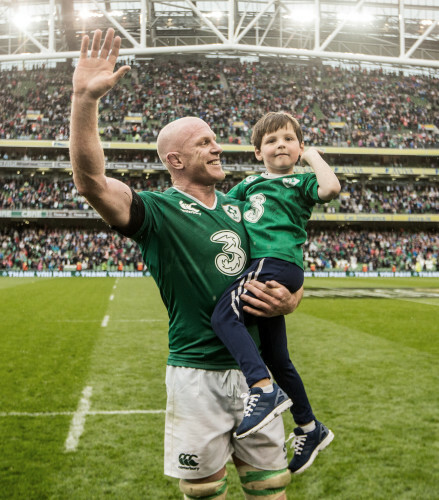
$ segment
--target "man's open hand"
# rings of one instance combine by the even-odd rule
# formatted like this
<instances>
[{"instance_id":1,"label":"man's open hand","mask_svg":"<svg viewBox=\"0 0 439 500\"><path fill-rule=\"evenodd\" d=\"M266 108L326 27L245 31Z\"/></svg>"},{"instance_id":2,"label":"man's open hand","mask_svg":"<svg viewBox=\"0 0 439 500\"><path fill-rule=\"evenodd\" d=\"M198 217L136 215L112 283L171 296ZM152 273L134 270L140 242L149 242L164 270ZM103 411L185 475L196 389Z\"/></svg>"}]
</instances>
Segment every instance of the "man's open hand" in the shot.
<instances>
[{"instance_id":1,"label":"man's open hand","mask_svg":"<svg viewBox=\"0 0 439 500\"><path fill-rule=\"evenodd\" d=\"M130 66L124 65L115 72L113 71L118 57L122 39L118 36L114 37L114 29L108 29L101 49L100 49L102 34L102 30L96 30L93 37L90 57L88 57L89 36L85 35L82 40L80 57L73 76L73 91L76 96L82 96L97 100L107 93L130 69Z\"/></svg>"}]
</instances>

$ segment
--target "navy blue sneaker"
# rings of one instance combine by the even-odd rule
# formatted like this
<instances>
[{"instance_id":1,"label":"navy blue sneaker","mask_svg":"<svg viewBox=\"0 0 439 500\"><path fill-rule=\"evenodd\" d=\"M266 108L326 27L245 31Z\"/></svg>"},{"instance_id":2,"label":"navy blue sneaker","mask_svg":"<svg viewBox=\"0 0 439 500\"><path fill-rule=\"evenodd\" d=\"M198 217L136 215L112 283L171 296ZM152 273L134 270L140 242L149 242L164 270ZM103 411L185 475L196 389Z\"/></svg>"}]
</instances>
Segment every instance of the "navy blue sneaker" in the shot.
<instances>
[{"instance_id":1,"label":"navy blue sneaker","mask_svg":"<svg viewBox=\"0 0 439 500\"><path fill-rule=\"evenodd\" d=\"M328 446L332 441L334 437L333 432L320 422L316 421L316 428L312 431L306 434L300 427L294 428L294 434L290 435L289 439L293 438L292 448L294 445L294 455L288 467L292 473L299 474L303 472L312 465L318 453Z\"/></svg>"},{"instance_id":2,"label":"navy blue sneaker","mask_svg":"<svg viewBox=\"0 0 439 500\"><path fill-rule=\"evenodd\" d=\"M249 394L245 394L244 409L244 417L233 436L239 439L244 438L256 432L266 425L288 408L293 404L286 394L278 385L274 383L272 393L264 393L261 387L254 387L250 389Z\"/></svg>"}]
</instances>

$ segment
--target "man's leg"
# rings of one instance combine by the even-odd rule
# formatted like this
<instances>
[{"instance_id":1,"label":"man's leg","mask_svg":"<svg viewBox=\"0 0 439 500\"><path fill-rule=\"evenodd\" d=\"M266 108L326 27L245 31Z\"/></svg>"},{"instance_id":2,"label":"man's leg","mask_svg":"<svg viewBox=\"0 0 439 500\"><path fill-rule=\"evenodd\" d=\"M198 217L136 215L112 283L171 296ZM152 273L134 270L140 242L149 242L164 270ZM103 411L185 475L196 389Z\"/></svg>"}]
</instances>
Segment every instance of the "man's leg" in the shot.
<instances>
[{"instance_id":1,"label":"man's leg","mask_svg":"<svg viewBox=\"0 0 439 500\"><path fill-rule=\"evenodd\" d=\"M192 480L187 480L181 479L179 485L180 489L184 495L184 500L202 499L225 500L227 495L227 475L225 467L218 471L217 473L202 479Z\"/></svg>"},{"instance_id":2,"label":"man's leg","mask_svg":"<svg viewBox=\"0 0 439 500\"><path fill-rule=\"evenodd\" d=\"M286 500L285 488L290 482L291 478L291 474L287 469L283 469L272 471L262 470L249 465L236 457L233 458L238 472L245 498L247 500Z\"/></svg>"}]
</instances>

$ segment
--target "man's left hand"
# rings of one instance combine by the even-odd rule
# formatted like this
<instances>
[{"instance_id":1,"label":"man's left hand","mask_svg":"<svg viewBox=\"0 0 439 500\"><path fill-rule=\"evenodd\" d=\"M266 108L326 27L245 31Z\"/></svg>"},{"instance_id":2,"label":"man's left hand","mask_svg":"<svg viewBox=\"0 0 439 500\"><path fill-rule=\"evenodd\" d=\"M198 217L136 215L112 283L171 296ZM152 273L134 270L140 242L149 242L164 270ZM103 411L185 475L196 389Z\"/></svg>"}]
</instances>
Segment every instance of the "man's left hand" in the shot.
<instances>
[{"instance_id":1,"label":"man's left hand","mask_svg":"<svg viewBox=\"0 0 439 500\"><path fill-rule=\"evenodd\" d=\"M244 311L258 317L272 317L289 314L295 310L299 304L303 296L303 286L293 294L284 286L275 281L268 281L265 283L253 280L245 285L245 288L255 296L253 297L248 294L243 294L239 297L249 305L243 306Z\"/></svg>"}]
</instances>

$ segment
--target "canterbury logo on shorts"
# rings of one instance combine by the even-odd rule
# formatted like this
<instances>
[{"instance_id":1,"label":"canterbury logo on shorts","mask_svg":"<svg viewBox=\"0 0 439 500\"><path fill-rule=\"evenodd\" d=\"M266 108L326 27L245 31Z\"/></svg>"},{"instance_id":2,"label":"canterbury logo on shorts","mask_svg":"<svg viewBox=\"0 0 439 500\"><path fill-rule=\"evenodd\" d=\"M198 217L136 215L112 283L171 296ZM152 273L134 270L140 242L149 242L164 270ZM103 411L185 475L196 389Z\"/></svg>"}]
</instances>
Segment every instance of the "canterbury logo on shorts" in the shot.
<instances>
[{"instance_id":1,"label":"canterbury logo on shorts","mask_svg":"<svg viewBox=\"0 0 439 500\"><path fill-rule=\"evenodd\" d=\"M180 464L179 468L186 469L195 470L199 470L199 467L196 467L200 464L194 459L198 459L198 456L194 454L189 454L181 453L179 456L178 460Z\"/></svg>"}]
</instances>

